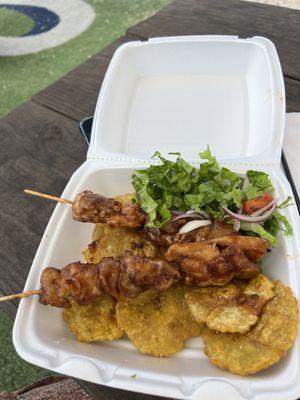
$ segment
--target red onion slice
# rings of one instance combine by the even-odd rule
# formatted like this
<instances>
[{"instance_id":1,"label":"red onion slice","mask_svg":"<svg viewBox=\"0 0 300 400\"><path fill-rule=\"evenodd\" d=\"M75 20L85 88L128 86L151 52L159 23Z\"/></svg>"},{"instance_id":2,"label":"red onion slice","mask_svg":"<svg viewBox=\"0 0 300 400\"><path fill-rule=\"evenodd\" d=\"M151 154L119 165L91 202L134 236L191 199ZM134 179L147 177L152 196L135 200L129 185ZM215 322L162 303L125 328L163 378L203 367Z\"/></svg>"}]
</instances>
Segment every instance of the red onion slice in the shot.
<instances>
[{"instance_id":1,"label":"red onion slice","mask_svg":"<svg viewBox=\"0 0 300 400\"><path fill-rule=\"evenodd\" d=\"M196 212L186 212L186 213L176 216L178 217L173 218L171 222L173 222L180 219L187 218L199 219L203 219L203 216L200 214Z\"/></svg>"},{"instance_id":2,"label":"red onion slice","mask_svg":"<svg viewBox=\"0 0 300 400\"><path fill-rule=\"evenodd\" d=\"M274 199L270 202L264 207L250 214L251 217L256 217L261 215L270 208L274 205L276 204L276 200Z\"/></svg>"},{"instance_id":3,"label":"red onion slice","mask_svg":"<svg viewBox=\"0 0 300 400\"><path fill-rule=\"evenodd\" d=\"M184 211L172 210L170 210L170 211L171 213L177 215L181 215L187 212Z\"/></svg>"},{"instance_id":4,"label":"red onion slice","mask_svg":"<svg viewBox=\"0 0 300 400\"><path fill-rule=\"evenodd\" d=\"M234 230L238 232L240 229L240 220L234 219L233 222L233 226ZM240 207L237 212L238 215L241 215L243 211L243 209L244 208Z\"/></svg>"},{"instance_id":5,"label":"red onion slice","mask_svg":"<svg viewBox=\"0 0 300 400\"><path fill-rule=\"evenodd\" d=\"M179 230L179 234L184 234L201 227L207 226L211 224L212 222L209 220L194 220L188 222Z\"/></svg>"},{"instance_id":6,"label":"red onion slice","mask_svg":"<svg viewBox=\"0 0 300 400\"><path fill-rule=\"evenodd\" d=\"M233 212L227 208L223 206L223 208L226 212L229 215L233 218L244 222L256 223L263 222L270 218L276 207L275 203L270 209L266 211L263 215L254 217L252 216L240 215L236 213Z\"/></svg>"}]
</instances>

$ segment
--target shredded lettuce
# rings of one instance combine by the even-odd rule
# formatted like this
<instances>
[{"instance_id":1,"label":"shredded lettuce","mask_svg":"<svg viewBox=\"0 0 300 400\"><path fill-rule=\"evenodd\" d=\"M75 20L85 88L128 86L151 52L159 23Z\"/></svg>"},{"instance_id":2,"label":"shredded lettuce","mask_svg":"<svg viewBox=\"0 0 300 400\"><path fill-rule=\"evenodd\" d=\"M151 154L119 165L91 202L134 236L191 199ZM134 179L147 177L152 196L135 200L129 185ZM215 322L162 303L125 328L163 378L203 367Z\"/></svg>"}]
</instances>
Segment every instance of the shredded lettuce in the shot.
<instances>
[{"instance_id":1,"label":"shredded lettuce","mask_svg":"<svg viewBox=\"0 0 300 400\"><path fill-rule=\"evenodd\" d=\"M132 183L136 193L136 198L140 203L142 208L148 215L147 227L160 227L170 220L170 209L184 211L191 209L197 210L204 209L215 218L221 218L224 214L221 204L234 210L242 206L244 195L242 190L243 178L226 168L220 167L216 159L211 153L209 146L207 149L199 154L201 160L204 160L197 169L181 158L180 153L169 153L177 158L174 161L164 158L159 151L152 156L162 162L158 165L151 165L148 169L135 171L132 177Z\"/></svg>"},{"instance_id":2,"label":"shredded lettuce","mask_svg":"<svg viewBox=\"0 0 300 400\"><path fill-rule=\"evenodd\" d=\"M276 246L277 242L276 237L267 231L261 224L255 223L251 223L241 222L241 227L239 228L247 233L250 232L255 234L260 237L268 240L271 247L272 247Z\"/></svg>"},{"instance_id":3,"label":"shredded lettuce","mask_svg":"<svg viewBox=\"0 0 300 400\"><path fill-rule=\"evenodd\" d=\"M147 226L159 228L171 219L171 210L186 211L192 209L197 211L204 210L215 219L220 219L224 217L224 211L223 206L235 212L243 206L243 202L247 199L253 199L267 192L273 192L273 187L269 177L265 172L250 170L246 172L249 182L246 188L243 188L244 178L225 167L220 167L208 146L205 151L198 153L201 161L198 169L181 158L181 153L168 153L173 157L173 161L164 157L158 151L152 156L160 164L154 164L143 170L136 170L132 176L132 184L136 192L135 199L148 216ZM280 229L287 235L292 235L292 229L286 218L279 213L278 209L283 208L290 204L290 197L278 206L270 219L263 224L249 223L241 223L241 230L260 237L268 239L271 246L276 245L276 235Z\"/></svg>"},{"instance_id":4,"label":"shredded lettuce","mask_svg":"<svg viewBox=\"0 0 300 400\"><path fill-rule=\"evenodd\" d=\"M256 189L261 191L264 192L268 192L272 190L273 190L273 186L270 180L268 175L264 172L260 171L248 170L247 173L246 173L249 179L250 184L252 184Z\"/></svg>"},{"instance_id":5,"label":"shredded lettuce","mask_svg":"<svg viewBox=\"0 0 300 400\"><path fill-rule=\"evenodd\" d=\"M282 209L286 207L295 204L292 201L292 200L291 196L288 196L286 200L285 200L277 206L278 209Z\"/></svg>"}]
</instances>

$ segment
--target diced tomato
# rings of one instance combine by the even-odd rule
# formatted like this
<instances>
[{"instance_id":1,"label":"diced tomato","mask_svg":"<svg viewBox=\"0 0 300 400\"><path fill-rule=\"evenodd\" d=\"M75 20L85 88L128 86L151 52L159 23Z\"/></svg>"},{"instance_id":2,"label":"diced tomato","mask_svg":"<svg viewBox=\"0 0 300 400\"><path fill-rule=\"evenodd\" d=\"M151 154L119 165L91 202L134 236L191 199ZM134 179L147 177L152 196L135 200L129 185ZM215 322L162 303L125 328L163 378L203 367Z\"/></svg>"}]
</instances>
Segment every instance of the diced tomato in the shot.
<instances>
[{"instance_id":1,"label":"diced tomato","mask_svg":"<svg viewBox=\"0 0 300 400\"><path fill-rule=\"evenodd\" d=\"M244 201L243 206L245 213L249 215L258 210L259 210L264 207L268 204L273 200L273 197L268 193L264 193L263 195L251 200L248 200Z\"/></svg>"}]
</instances>

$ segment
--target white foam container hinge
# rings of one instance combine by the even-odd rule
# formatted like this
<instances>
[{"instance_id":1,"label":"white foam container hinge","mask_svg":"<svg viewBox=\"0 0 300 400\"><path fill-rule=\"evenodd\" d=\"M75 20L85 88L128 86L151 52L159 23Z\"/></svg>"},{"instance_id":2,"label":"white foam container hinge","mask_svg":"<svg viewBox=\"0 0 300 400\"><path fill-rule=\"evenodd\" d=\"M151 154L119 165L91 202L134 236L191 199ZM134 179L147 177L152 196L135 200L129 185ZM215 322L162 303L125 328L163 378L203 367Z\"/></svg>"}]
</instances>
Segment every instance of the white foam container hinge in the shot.
<instances>
[{"instance_id":1,"label":"white foam container hinge","mask_svg":"<svg viewBox=\"0 0 300 400\"><path fill-rule=\"evenodd\" d=\"M270 174L278 199L284 199L293 193L280 167L280 157L284 132L285 98L282 72L275 48L269 40L259 37L245 39L229 36L187 36L151 39L145 42L126 43L117 50L111 62L102 86L96 109L91 141L86 161L72 176L63 193L64 198L74 199L77 192L87 189L111 196L132 190L130 177L134 169L149 165L150 157L156 149L165 154L171 151L181 151L184 158L193 163L199 163L198 152L208 144L223 164L234 170L242 173L249 169L260 169ZM222 400L245 399L296 399L300 394L300 361L299 338L287 355L276 365L254 376L244 377L233 375L212 365L203 353L201 337L188 341L183 351L169 358L159 359L139 354L127 339L104 343L89 344L77 342L62 320L60 309L39 304L37 296L21 300L12 334L15 347L22 358L36 365L64 374L113 387L174 398L191 399L214 399L222 393ZM58 204L45 231L30 271L25 290L38 288L41 271L47 266L62 267L68 263L82 258L82 252L91 240L93 225L74 222L69 206ZM292 224L294 232L292 237L279 236L279 246L264 258L263 271L273 279L280 279L293 290L295 296L299 299L299 219L295 205L282 210Z\"/></svg>"}]
</instances>

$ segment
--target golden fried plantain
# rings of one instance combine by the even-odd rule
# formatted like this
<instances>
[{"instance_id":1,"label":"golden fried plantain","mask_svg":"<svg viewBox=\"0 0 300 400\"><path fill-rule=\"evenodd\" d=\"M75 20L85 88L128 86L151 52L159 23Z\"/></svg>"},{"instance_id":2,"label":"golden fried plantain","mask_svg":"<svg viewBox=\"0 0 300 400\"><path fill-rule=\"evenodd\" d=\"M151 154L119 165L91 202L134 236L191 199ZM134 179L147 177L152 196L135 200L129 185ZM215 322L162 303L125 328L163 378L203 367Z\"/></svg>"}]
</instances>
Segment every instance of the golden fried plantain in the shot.
<instances>
[{"instance_id":1,"label":"golden fried plantain","mask_svg":"<svg viewBox=\"0 0 300 400\"><path fill-rule=\"evenodd\" d=\"M253 374L274 364L287 352L292 345L296 337L298 314L298 307L297 302L292 293L291 289L285 286L279 281L274 281L274 288L275 296L267 303L259 317L257 324L248 332L243 335L235 333L219 333L206 327L203 331L204 351L212 363L235 374L244 375Z\"/></svg>"},{"instance_id":2,"label":"golden fried plantain","mask_svg":"<svg viewBox=\"0 0 300 400\"><path fill-rule=\"evenodd\" d=\"M185 285L185 298L189 307L191 313L195 320L200 323L205 323L211 311L220 306L228 303L238 296L240 292L239 287L232 283L230 283L223 287L211 286L204 287L200 287Z\"/></svg>"},{"instance_id":3,"label":"golden fried plantain","mask_svg":"<svg viewBox=\"0 0 300 400\"><path fill-rule=\"evenodd\" d=\"M115 300L104 292L100 297L87 306L79 306L77 303L73 302L70 308L63 309L63 317L69 328L76 336L77 340L82 342L105 341L109 341L117 339L123 336L124 331L118 326L115 313Z\"/></svg>"},{"instance_id":4,"label":"golden fried plantain","mask_svg":"<svg viewBox=\"0 0 300 400\"><path fill-rule=\"evenodd\" d=\"M273 284L264 275L260 274L250 280L248 284L243 283L236 281L229 284L224 287L218 288L213 286L204 288L187 287L185 297L191 312L196 321L201 322L205 322L209 328L220 332L243 333L247 332L258 320L258 316L266 302L274 296L273 289Z\"/></svg>"},{"instance_id":5,"label":"golden fried plantain","mask_svg":"<svg viewBox=\"0 0 300 400\"><path fill-rule=\"evenodd\" d=\"M124 330L138 351L158 357L167 356L179 351L183 348L185 342L188 338L200 335L201 325L192 319L184 298L184 290L182 285L178 284L161 293L151 290L143 293L134 299L122 298L118 301L116 308L116 314L118 323Z\"/></svg>"},{"instance_id":6,"label":"golden fried plantain","mask_svg":"<svg viewBox=\"0 0 300 400\"><path fill-rule=\"evenodd\" d=\"M248 310L243 307L239 305L233 305L229 306L222 306L218 307L211 311L207 318L206 323L209 328L221 332L236 332L243 333L248 331L252 325L253 325L257 322L258 318L256 315L251 314Z\"/></svg>"},{"instance_id":7,"label":"golden fried plantain","mask_svg":"<svg viewBox=\"0 0 300 400\"><path fill-rule=\"evenodd\" d=\"M106 224L96 224L93 234L93 241L83 253L86 262L93 263L98 263L105 257L118 257L127 250L131 250L132 252L141 256L151 257L155 257L159 255L159 251L155 245L144 239L142 233L136 229L128 228L114 228L110 227Z\"/></svg>"},{"instance_id":8,"label":"golden fried plantain","mask_svg":"<svg viewBox=\"0 0 300 400\"><path fill-rule=\"evenodd\" d=\"M133 192L131 193L127 193L122 195L118 195L114 197L115 200L119 202L123 205L129 202L132 202L133 197L134 199L135 193Z\"/></svg>"}]
</instances>

